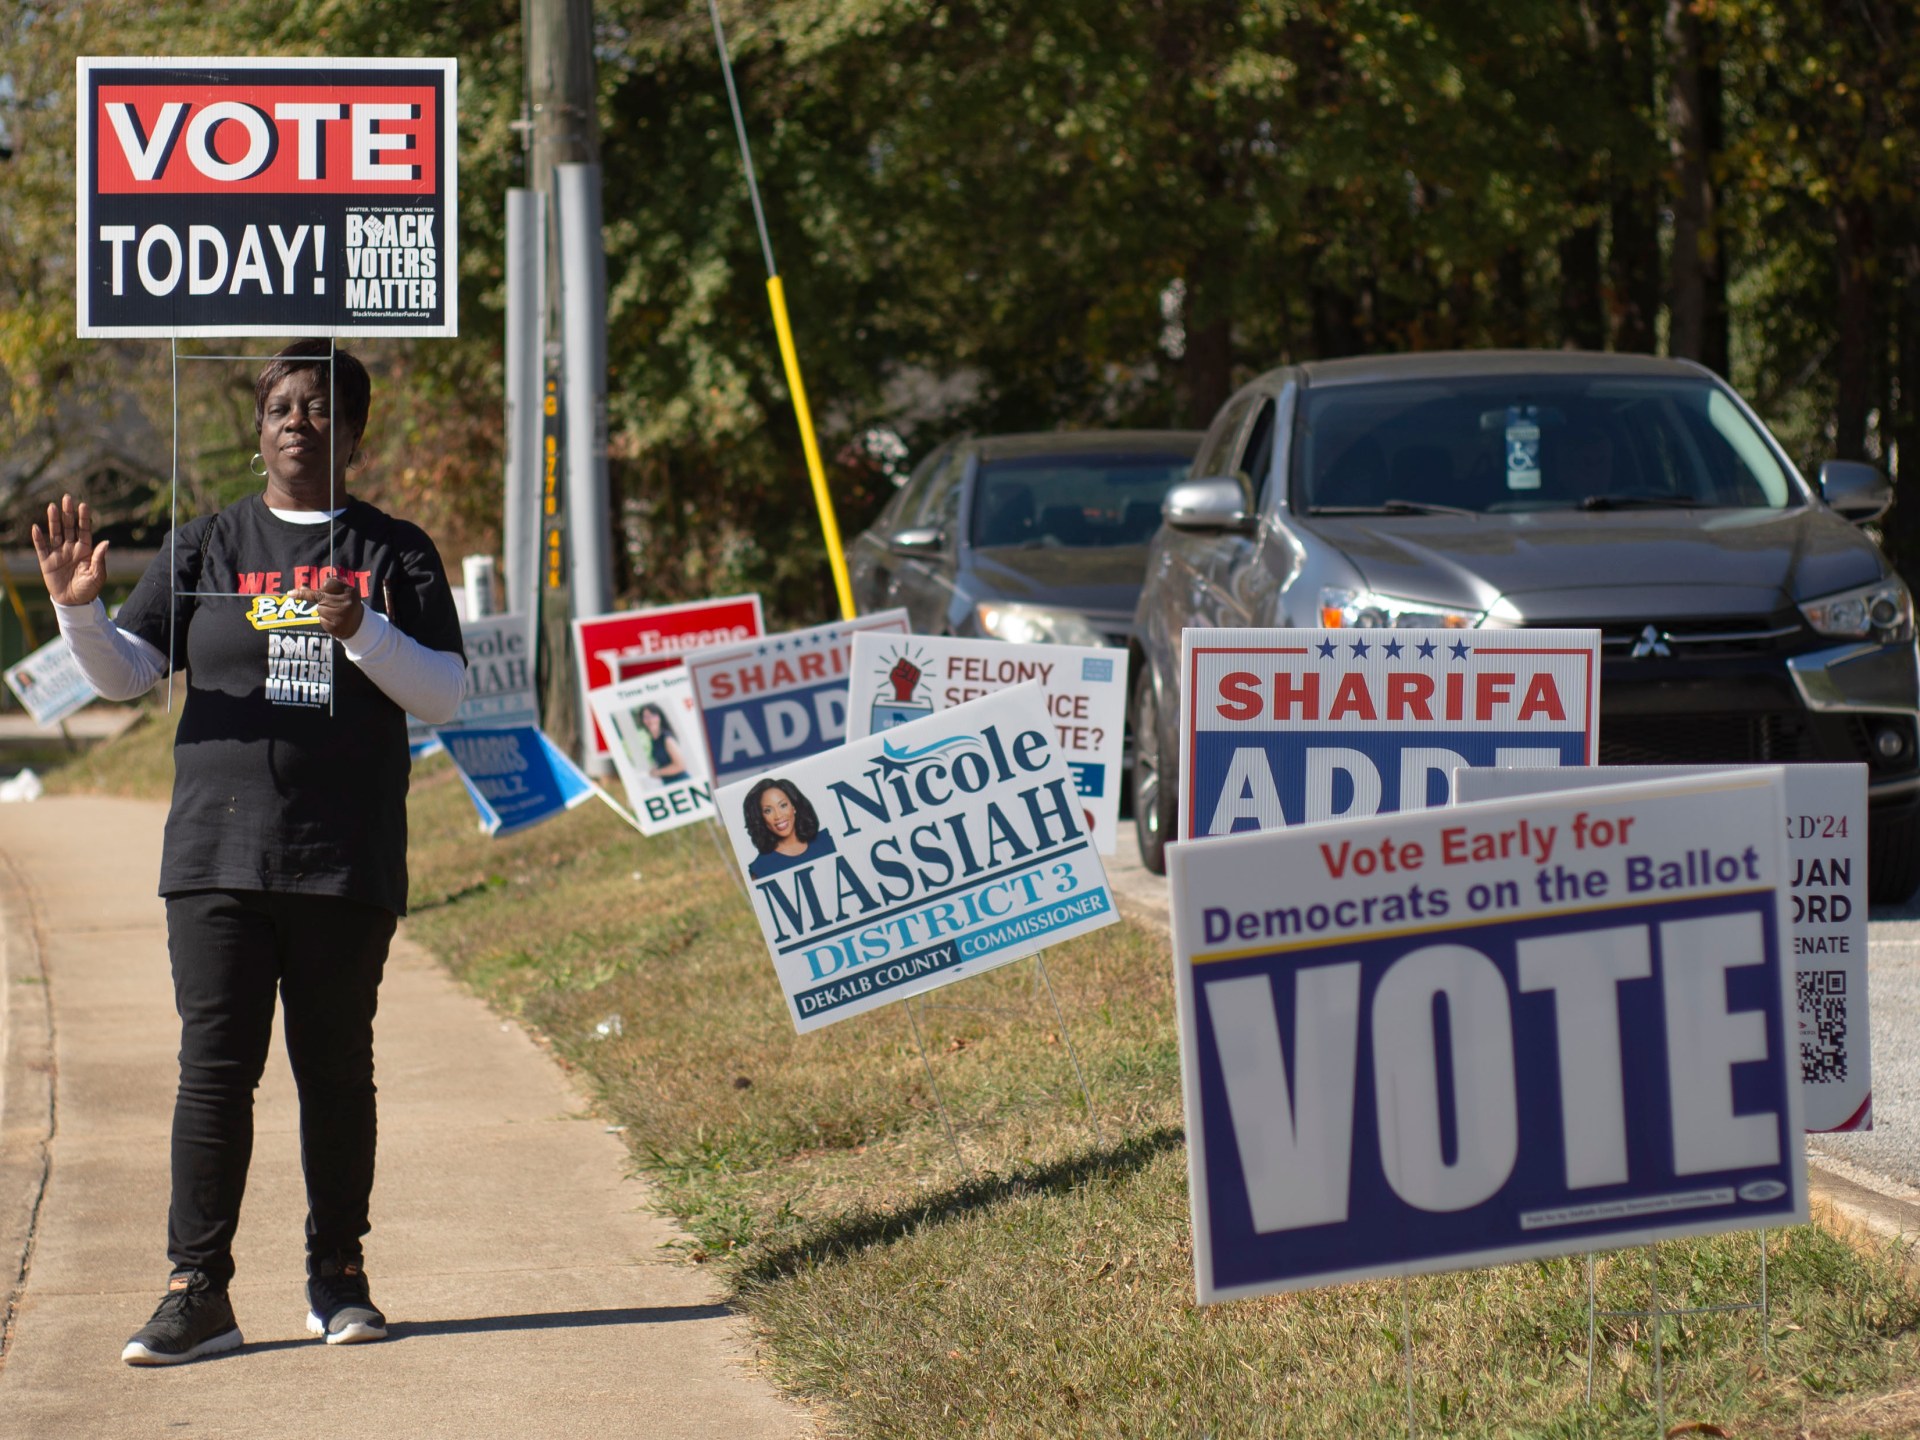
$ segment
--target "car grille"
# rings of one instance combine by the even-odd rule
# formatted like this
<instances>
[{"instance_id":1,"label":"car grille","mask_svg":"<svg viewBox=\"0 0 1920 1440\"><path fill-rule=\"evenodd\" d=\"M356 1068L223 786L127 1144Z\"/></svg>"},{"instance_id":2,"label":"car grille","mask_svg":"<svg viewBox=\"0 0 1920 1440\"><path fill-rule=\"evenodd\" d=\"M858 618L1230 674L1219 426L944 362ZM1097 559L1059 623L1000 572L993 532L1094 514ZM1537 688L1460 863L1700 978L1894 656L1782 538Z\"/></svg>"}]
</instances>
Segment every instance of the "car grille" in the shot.
<instances>
[{"instance_id":1,"label":"car grille","mask_svg":"<svg viewBox=\"0 0 1920 1440\"><path fill-rule=\"evenodd\" d=\"M1807 718L1791 714L1696 713L1687 714L1604 716L1600 729L1600 760L1603 765L1634 765L1809 761L1820 757Z\"/></svg>"},{"instance_id":2,"label":"car grille","mask_svg":"<svg viewBox=\"0 0 1920 1440\"><path fill-rule=\"evenodd\" d=\"M1769 616L1720 617L1649 624L1645 621L1611 622L1602 624L1602 654L1610 658L1627 658L1650 629L1672 656L1690 658L1764 653L1774 651L1804 632L1797 616L1788 612Z\"/></svg>"}]
</instances>

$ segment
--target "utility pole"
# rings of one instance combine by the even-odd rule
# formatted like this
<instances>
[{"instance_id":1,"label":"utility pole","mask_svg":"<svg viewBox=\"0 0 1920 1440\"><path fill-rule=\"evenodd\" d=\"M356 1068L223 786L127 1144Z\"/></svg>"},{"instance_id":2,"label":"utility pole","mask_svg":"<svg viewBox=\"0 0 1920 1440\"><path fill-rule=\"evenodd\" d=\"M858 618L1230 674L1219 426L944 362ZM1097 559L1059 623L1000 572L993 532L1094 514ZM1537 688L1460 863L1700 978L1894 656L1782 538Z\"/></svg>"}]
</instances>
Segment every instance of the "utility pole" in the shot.
<instances>
[{"instance_id":1,"label":"utility pole","mask_svg":"<svg viewBox=\"0 0 1920 1440\"><path fill-rule=\"evenodd\" d=\"M605 461L604 256L598 224L599 162L591 0L522 0L526 73L527 182L545 198L547 430L544 463L550 473L556 456L563 462L563 482L546 493L556 503L545 517L540 579L543 716L548 733L558 738L586 733L570 627L572 616L604 613L609 606L610 511ZM591 166L592 230L568 236L561 234L558 168ZM597 344L577 333L582 284L596 288L603 300L593 311L600 330ZM567 254L589 256L584 275L561 259ZM575 333L568 333L565 321L569 307L576 315ZM569 275L575 290L570 308L566 289ZM579 560L587 558L585 594Z\"/></svg>"}]
</instances>

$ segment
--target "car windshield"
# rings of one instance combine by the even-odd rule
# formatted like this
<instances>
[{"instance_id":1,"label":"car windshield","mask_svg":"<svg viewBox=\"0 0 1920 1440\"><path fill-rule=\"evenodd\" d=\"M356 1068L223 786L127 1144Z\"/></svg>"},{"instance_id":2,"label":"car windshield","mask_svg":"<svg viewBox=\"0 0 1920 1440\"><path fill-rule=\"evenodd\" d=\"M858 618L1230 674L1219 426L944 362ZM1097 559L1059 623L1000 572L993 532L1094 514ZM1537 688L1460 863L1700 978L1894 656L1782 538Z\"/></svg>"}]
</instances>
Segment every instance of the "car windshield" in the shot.
<instances>
[{"instance_id":1,"label":"car windshield","mask_svg":"<svg viewBox=\"0 0 1920 1440\"><path fill-rule=\"evenodd\" d=\"M1725 392L1709 381L1684 378L1569 377L1548 379L1502 376L1436 381L1341 385L1305 392L1292 461L1294 505L1311 513L1417 513L1684 508L1783 508L1800 502L1795 485L1761 432Z\"/></svg>"},{"instance_id":2,"label":"car windshield","mask_svg":"<svg viewBox=\"0 0 1920 1440\"><path fill-rule=\"evenodd\" d=\"M974 488L971 533L974 547L1049 547L1090 548L1145 544L1159 526L1161 501L1171 486L1186 478L1190 456L1164 453L1131 455L1070 455L982 462Z\"/></svg>"}]
</instances>

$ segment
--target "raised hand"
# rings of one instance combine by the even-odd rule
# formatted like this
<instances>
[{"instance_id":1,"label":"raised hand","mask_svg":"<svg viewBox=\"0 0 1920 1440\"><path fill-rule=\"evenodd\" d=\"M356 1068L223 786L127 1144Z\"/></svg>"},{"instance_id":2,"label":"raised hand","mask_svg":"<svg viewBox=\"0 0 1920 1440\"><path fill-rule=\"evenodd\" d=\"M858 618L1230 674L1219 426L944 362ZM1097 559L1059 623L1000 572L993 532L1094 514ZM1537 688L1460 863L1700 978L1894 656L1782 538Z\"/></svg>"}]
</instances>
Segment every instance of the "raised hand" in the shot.
<instances>
[{"instance_id":1,"label":"raised hand","mask_svg":"<svg viewBox=\"0 0 1920 1440\"><path fill-rule=\"evenodd\" d=\"M302 586L290 592L290 598L316 607L322 627L334 638L344 640L357 634L363 618L364 608L357 590L337 578L328 578L320 587Z\"/></svg>"},{"instance_id":2,"label":"raised hand","mask_svg":"<svg viewBox=\"0 0 1920 1440\"><path fill-rule=\"evenodd\" d=\"M63 495L59 505L48 504L45 533L37 523L30 532L50 597L58 604L79 606L91 604L100 595L105 583L105 558L110 542L93 543L90 509L83 501L76 507L71 495Z\"/></svg>"}]
</instances>

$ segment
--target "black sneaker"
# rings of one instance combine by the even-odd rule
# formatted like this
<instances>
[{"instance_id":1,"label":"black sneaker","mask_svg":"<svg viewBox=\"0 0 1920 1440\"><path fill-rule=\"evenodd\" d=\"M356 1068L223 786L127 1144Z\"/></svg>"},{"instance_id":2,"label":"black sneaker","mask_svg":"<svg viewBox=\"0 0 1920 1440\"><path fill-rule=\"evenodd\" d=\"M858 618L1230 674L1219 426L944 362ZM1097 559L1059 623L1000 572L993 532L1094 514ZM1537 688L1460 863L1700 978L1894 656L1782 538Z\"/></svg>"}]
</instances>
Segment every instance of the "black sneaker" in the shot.
<instances>
[{"instance_id":1,"label":"black sneaker","mask_svg":"<svg viewBox=\"0 0 1920 1440\"><path fill-rule=\"evenodd\" d=\"M145 1326L126 1343L121 1357L126 1364L139 1366L176 1364L238 1348L243 1342L225 1289L215 1289L205 1273L187 1270L170 1276L168 1291Z\"/></svg>"},{"instance_id":2,"label":"black sneaker","mask_svg":"<svg viewBox=\"0 0 1920 1440\"><path fill-rule=\"evenodd\" d=\"M358 1261L343 1262L333 1258L318 1261L307 1284L310 1312L307 1319L307 1329L311 1334L323 1336L329 1345L375 1341L386 1337L386 1318L370 1299L367 1277Z\"/></svg>"}]
</instances>

